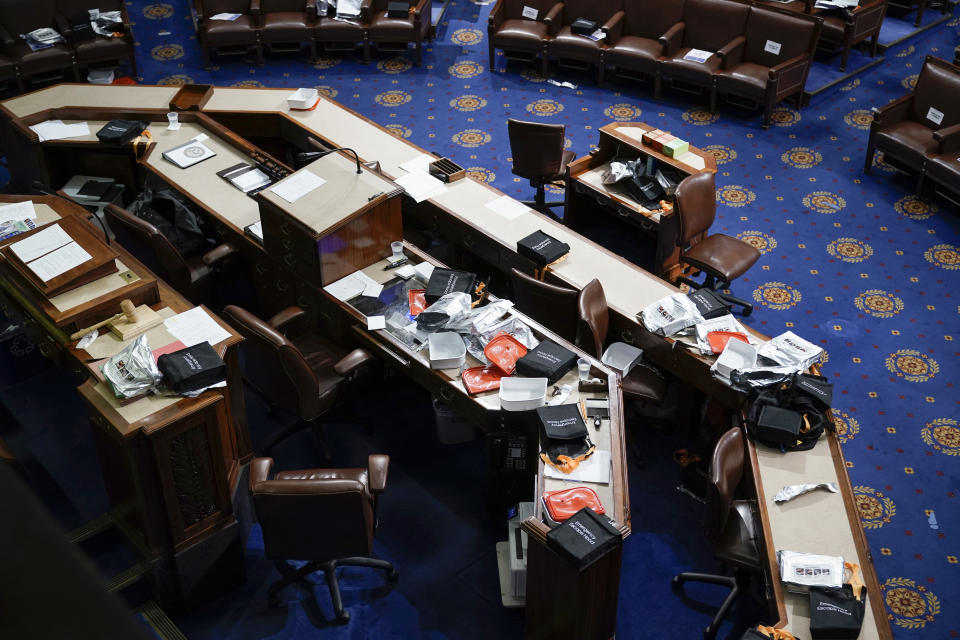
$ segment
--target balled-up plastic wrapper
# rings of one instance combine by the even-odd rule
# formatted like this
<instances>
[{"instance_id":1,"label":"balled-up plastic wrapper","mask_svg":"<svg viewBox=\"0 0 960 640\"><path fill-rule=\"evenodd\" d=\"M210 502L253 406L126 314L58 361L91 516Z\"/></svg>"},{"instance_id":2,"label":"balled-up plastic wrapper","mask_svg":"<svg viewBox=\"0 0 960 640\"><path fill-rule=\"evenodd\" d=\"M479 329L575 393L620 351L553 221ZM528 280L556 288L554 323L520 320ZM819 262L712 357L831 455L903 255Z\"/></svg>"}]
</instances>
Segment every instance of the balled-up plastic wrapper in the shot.
<instances>
[{"instance_id":1,"label":"balled-up plastic wrapper","mask_svg":"<svg viewBox=\"0 0 960 640\"><path fill-rule=\"evenodd\" d=\"M464 336L468 353L485 365L491 364L484 354L484 348L495 336L502 332L508 333L515 338L529 350L534 349L539 343L532 331L521 319L509 315L506 319L491 326L485 331L472 333Z\"/></svg>"},{"instance_id":2,"label":"balled-up plastic wrapper","mask_svg":"<svg viewBox=\"0 0 960 640\"><path fill-rule=\"evenodd\" d=\"M417 316L417 328L423 332L433 333L445 328L448 323L458 321L460 317L469 313L471 309L471 298L469 294L460 292L455 292L444 295Z\"/></svg>"},{"instance_id":3,"label":"balled-up plastic wrapper","mask_svg":"<svg viewBox=\"0 0 960 640\"><path fill-rule=\"evenodd\" d=\"M157 366L146 336L142 335L108 360L101 368L104 375L111 388L117 397L123 399L134 397L157 386L162 381L162 375Z\"/></svg>"},{"instance_id":4,"label":"balled-up plastic wrapper","mask_svg":"<svg viewBox=\"0 0 960 640\"><path fill-rule=\"evenodd\" d=\"M609 166L608 170L601 176L602 183L606 185L615 184L621 181L634 176L636 174L642 176L644 173L644 161L633 160L626 162L612 161Z\"/></svg>"}]
</instances>

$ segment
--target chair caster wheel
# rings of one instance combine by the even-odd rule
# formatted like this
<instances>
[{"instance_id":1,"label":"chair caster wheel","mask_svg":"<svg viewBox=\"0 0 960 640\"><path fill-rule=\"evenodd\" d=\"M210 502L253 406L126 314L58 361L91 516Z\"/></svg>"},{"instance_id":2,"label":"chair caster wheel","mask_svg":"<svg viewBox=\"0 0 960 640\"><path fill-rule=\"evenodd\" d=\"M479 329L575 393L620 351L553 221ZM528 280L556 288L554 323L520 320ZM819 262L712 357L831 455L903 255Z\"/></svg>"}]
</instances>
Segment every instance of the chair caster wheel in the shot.
<instances>
[{"instance_id":1,"label":"chair caster wheel","mask_svg":"<svg viewBox=\"0 0 960 640\"><path fill-rule=\"evenodd\" d=\"M678 576L674 576L671 580L671 585L674 590L680 590L685 582Z\"/></svg>"},{"instance_id":2,"label":"chair caster wheel","mask_svg":"<svg viewBox=\"0 0 960 640\"><path fill-rule=\"evenodd\" d=\"M703 630L703 640L714 640L716 633L716 629L710 626L709 626Z\"/></svg>"},{"instance_id":3,"label":"chair caster wheel","mask_svg":"<svg viewBox=\"0 0 960 640\"><path fill-rule=\"evenodd\" d=\"M745 317L750 316L752 312L752 308L744 308L742 315Z\"/></svg>"},{"instance_id":4,"label":"chair caster wheel","mask_svg":"<svg viewBox=\"0 0 960 640\"><path fill-rule=\"evenodd\" d=\"M395 569L391 569L387 574L386 578L387 576L388 581L393 582L397 581L399 577L399 572Z\"/></svg>"},{"instance_id":5,"label":"chair caster wheel","mask_svg":"<svg viewBox=\"0 0 960 640\"><path fill-rule=\"evenodd\" d=\"M337 613L336 620L337 624L342 625L346 624L350 621L350 616L349 612L345 611L340 611L342 612Z\"/></svg>"}]
</instances>

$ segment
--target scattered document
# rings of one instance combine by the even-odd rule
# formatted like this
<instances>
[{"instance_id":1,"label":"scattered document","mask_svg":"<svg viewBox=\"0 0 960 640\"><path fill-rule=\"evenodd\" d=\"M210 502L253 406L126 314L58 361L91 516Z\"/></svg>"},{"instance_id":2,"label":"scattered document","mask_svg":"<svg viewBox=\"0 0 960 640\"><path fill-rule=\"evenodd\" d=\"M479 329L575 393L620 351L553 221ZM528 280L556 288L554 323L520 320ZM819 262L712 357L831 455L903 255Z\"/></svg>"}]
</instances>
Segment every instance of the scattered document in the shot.
<instances>
[{"instance_id":1,"label":"scattered document","mask_svg":"<svg viewBox=\"0 0 960 640\"><path fill-rule=\"evenodd\" d=\"M447 191L447 188L443 182L433 177L425 172L415 171L406 174L394 180L395 183L403 188L407 194L411 197L418 203L430 198L436 197Z\"/></svg>"},{"instance_id":2,"label":"scattered document","mask_svg":"<svg viewBox=\"0 0 960 640\"><path fill-rule=\"evenodd\" d=\"M385 316L381 315L371 316L367 317L367 330L378 330L386 328L386 321Z\"/></svg>"},{"instance_id":3,"label":"scattered document","mask_svg":"<svg viewBox=\"0 0 960 640\"><path fill-rule=\"evenodd\" d=\"M263 236L262 221L259 220L245 227L245 231L252 236L258 240L262 243L263 241Z\"/></svg>"},{"instance_id":4,"label":"scattered document","mask_svg":"<svg viewBox=\"0 0 960 640\"><path fill-rule=\"evenodd\" d=\"M37 215L32 200L4 205L0 205L0 222L16 220L36 219Z\"/></svg>"},{"instance_id":5,"label":"scattered document","mask_svg":"<svg viewBox=\"0 0 960 640\"><path fill-rule=\"evenodd\" d=\"M37 258L61 247L73 240L58 224L54 224L21 241L11 244L10 248L22 262L27 263Z\"/></svg>"},{"instance_id":6,"label":"scattered document","mask_svg":"<svg viewBox=\"0 0 960 640\"><path fill-rule=\"evenodd\" d=\"M372 281L365 285L361 295L368 297L377 298L382 292L384 287L380 284Z\"/></svg>"},{"instance_id":7,"label":"scattered document","mask_svg":"<svg viewBox=\"0 0 960 640\"><path fill-rule=\"evenodd\" d=\"M187 168L212 157L218 155L202 142L208 138L205 134L201 134L187 142L162 153L162 157L181 168Z\"/></svg>"},{"instance_id":8,"label":"scattered document","mask_svg":"<svg viewBox=\"0 0 960 640\"><path fill-rule=\"evenodd\" d=\"M234 21L242 15L238 13L219 13L214 15L210 16L209 20L226 21Z\"/></svg>"},{"instance_id":9,"label":"scattered document","mask_svg":"<svg viewBox=\"0 0 960 640\"><path fill-rule=\"evenodd\" d=\"M327 181L308 170L304 169L287 178L270 189L280 197L292 204L305 195L324 184Z\"/></svg>"},{"instance_id":10,"label":"scattered document","mask_svg":"<svg viewBox=\"0 0 960 640\"><path fill-rule=\"evenodd\" d=\"M487 203L486 207L494 211L508 220L513 220L528 212L530 207L506 195L504 195Z\"/></svg>"},{"instance_id":11,"label":"scattered document","mask_svg":"<svg viewBox=\"0 0 960 640\"><path fill-rule=\"evenodd\" d=\"M611 455L609 451L596 450L592 455L585 459L570 473L565 473L549 465L544 465L545 475L550 478L579 482L589 482L609 485L611 472Z\"/></svg>"},{"instance_id":12,"label":"scattered document","mask_svg":"<svg viewBox=\"0 0 960 640\"><path fill-rule=\"evenodd\" d=\"M71 241L65 245L34 260L26 265L44 282L47 282L60 275L61 275L93 258L78 243Z\"/></svg>"},{"instance_id":13,"label":"scattered document","mask_svg":"<svg viewBox=\"0 0 960 640\"><path fill-rule=\"evenodd\" d=\"M361 271L357 271L324 287L324 290L339 300L346 301L361 295L369 295L365 292L375 287L380 287L382 291L382 286ZM376 295L380 295L378 290Z\"/></svg>"},{"instance_id":14,"label":"scattered document","mask_svg":"<svg viewBox=\"0 0 960 640\"><path fill-rule=\"evenodd\" d=\"M231 334L224 329L201 307L196 307L164 320L164 325L167 331L187 347L191 347L207 341L211 346L229 338Z\"/></svg>"},{"instance_id":15,"label":"scattered document","mask_svg":"<svg viewBox=\"0 0 960 640\"><path fill-rule=\"evenodd\" d=\"M60 120L50 120L33 125L28 127L38 135L40 142L52 140L71 138L87 136L90 132L88 124L84 122L73 124L65 124Z\"/></svg>"},{"instance_id":16,"label":"scattered document","mask_svg":"<svg viewBox=\"0 0 960 640\"><path fill-rule=\"evenodd\" d=\"M712 52L696 49L691 49L683 58L684 60L697 62L700 63L704 63L709 58L713 55Z\"/></svg>"},{"instance_id":17,"label":"scattered document","mask_svg":"<svg viewBox=\"0 0 960 640\"><path fill-rule=\"evenodd\" d=\"M400 168L408 172L415 172L417 171L425 173L429 172L429 165L437 159L428 154L421 154L399 165Z\"/></svg>"},{"instance_id":18,"label":"scattered document","mask_svg":"<svg viewBox=\"0 0 960 640\"><path fill-rule=\"evenodd\" d=\"M405 280L409 279L414 276L416 272L414 266L407 264L395 270L394 269L394 274L401 278Z\"/></svg>"}]
</instances>

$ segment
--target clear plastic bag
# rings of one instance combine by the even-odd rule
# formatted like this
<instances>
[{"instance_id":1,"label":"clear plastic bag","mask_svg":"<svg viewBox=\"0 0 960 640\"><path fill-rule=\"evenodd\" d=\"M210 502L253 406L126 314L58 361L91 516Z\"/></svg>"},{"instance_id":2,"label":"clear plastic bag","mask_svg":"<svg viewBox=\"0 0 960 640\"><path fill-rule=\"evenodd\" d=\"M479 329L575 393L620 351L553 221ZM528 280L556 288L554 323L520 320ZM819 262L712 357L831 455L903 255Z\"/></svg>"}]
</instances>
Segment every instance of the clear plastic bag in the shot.
<instances>
[{"instance_id":1,"label":"clear plastic bag","mask_svg":"<svg viewBox=\"0 0 960 640\"><path fill-rule=\"evenodd\" d=\"M116 396L122 399L131 398L156 388L162 382L162 375L157 366L146 336L142 335L108 360L101 368L108 383Z\"/></svg>"}]
</instances>

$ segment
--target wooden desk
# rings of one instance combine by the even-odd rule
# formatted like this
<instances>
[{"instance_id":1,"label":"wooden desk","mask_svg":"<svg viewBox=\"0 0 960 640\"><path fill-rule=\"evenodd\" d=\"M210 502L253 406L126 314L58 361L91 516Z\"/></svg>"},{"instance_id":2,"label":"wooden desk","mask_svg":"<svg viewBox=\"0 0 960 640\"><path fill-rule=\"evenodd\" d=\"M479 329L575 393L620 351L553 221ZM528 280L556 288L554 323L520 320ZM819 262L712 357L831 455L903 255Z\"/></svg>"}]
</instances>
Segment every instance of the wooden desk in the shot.
<instances>
[{"instance_id":1,"label":"wooden desk","mask_svg":"<svg viewBox=\"0 0 960 640\"><path fill-rule=\"evenodd\" d=\"M649 211L621 190L609 188L601 182L612 160L631 160L639 158L653 158L658 165L672 169L684 177L702 171L716 173L716 163L713 155L691 146L688 152L679 158L671 158L641 143L642 133L657 128L642 122L633 123L614 122L601 127L598 148L589 155L577 159L568 165L564 225L586 234L594 225L613 226L624 232L626 245L633 250L639 239L636 232L653 237L655 248L652 269L655 274L671 282L680 274L679 253L677 242L680 233L678 218L674 211L665 212ZM672 195L663 199L673 202Z\"/></svg>"},{"instance_id":2,"label":"wooden desk","mask_svg":"<svg viewBox=\"0 0 960 640\"><path fill-rule=\"evenodd\" d=\"M142 571L148 576L158 599L167 607L201 600L238 583L243 575L242 527L234 512L246 509L245 464L252 458L236 347L243 338L215 316L211 315L230 337L213 346L228 365L227 388L209 390L194 398L148 396L121 406L106 384L92 378L88 359L111 357L127 344L105 330L87 349L78 349L67 333L118 311L120 300L132 296L138 304L148 304L167 318L193 306L150 272L130 254L114 243L119 263L138 278L131 284L114 274L49 300L31 290L12 273L3 270L0 283L60 350L62 361L80 378L90 376L78 389L86 404L112 510L112 522L124 532L143 556ZM40 224L71 216L87 224L88 212L78 205L53 196L0 196L0 203L34 200ZM162 325L146 332L154 349L175 341ZM82 300L75 306L64 306L63 299Z\"/></svg>"}]
</instances>

